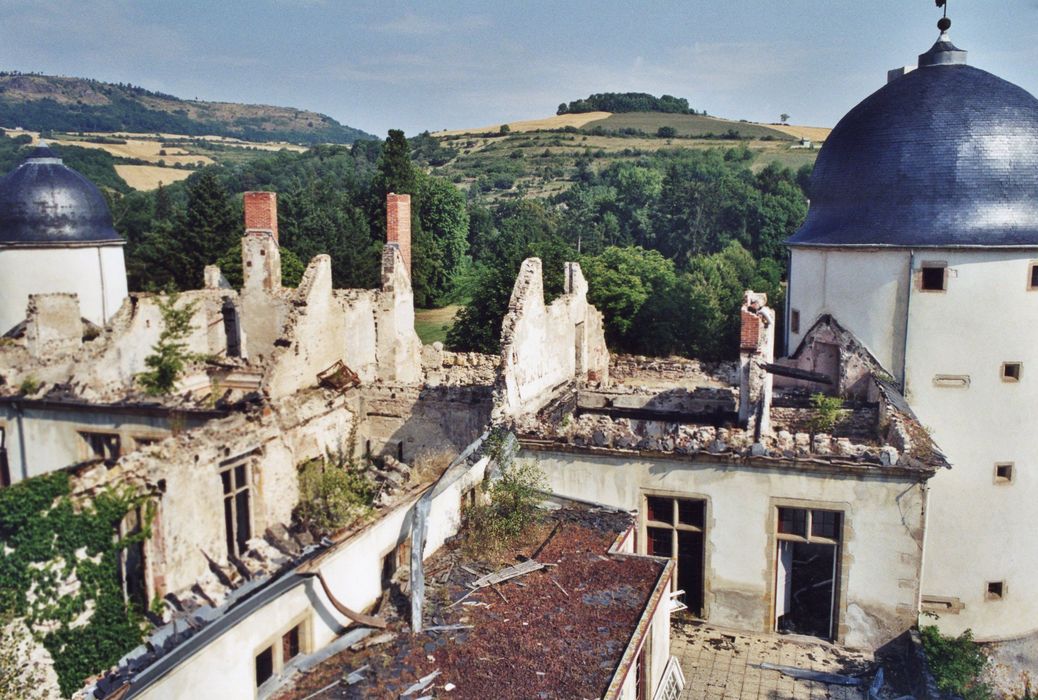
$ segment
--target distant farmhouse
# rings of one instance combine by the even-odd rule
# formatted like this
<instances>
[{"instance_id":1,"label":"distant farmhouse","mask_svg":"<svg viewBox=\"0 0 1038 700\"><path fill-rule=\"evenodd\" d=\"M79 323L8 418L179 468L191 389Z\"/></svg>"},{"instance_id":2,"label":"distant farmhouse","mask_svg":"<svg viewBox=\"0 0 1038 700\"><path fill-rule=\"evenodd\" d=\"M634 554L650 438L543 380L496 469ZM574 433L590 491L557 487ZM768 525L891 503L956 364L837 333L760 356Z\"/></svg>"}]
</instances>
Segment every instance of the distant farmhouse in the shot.
<instances>
[{"instance_id":1,"label":"distant farmhouse","mask_svg":"<svg viewBox=\"0 0 1038 700\"><path fill-rule=\"evenodd\" d=\"M565 264L565 294L546 305L540 259L523 262L503 324L499 357L422 346L413 328L409 196L390 194L380 290L333 289L329 257L314 257L297 289L281 286L276 193L245 193L241 290L230 288L217 267L206 268L204 287L175 296L128 293L120 242L98 190L43 147L0 182L0 473L4 487L66 474L69 497L81 507L114 490L134 495L114 534L126 540L115 555L122 596L150 614L152 634L110 669L95 668L85 698L340 697L337 689L371 697L539 697L675 698L689 679L671 653L670 616L682 607L709 624L752 633L801 635L871 652L892 644L929 612L949 634L970 628L984 642L1024 638L1038 632L1038 518L1030 408L1038 396L1038 357L1026 312L1038 299L1038 101L1023 90L967 63L944 32L912 72L899 71L842 119L821 149L811 184L811 206L805 225L791 238L787 308L775 311L763 294L745 291L737 364L610 355L579 264ZM504 569L487 568L457 544L466 529L463 516L523 459L540 466L551 490L545 541ZM324 459L326 470L362 465L375 489L369 512L348 527L318 539L298 524L301 468ZM148 396L137 381L179 310L188 322L178 341L191 357L170 393ZM68 597L79 591L93 551L86 545L73 561L37 561ZM89 624L103 612L84 601L74 620L52 619L27 597L26 616L38 636ZM776 313L785 314L785 337L776 339Z\"/></svg>"}]
</instances>

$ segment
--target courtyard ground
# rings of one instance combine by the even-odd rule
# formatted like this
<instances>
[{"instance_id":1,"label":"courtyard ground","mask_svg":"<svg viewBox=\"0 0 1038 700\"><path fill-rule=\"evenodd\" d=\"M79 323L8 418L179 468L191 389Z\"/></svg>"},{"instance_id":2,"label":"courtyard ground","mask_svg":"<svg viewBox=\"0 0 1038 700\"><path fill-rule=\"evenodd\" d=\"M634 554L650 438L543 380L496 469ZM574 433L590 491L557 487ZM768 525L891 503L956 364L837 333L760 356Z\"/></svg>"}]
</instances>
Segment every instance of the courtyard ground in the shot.
<instances>
[{"instance_id":1,"label":"courtyard ground","mask_svg":"<svg viewBox=\"0 0 1038 700\"><path fill-rule=\"evenodd\" d=\"M861 700L867 697L867 689L878 668L871 654L848 651L824 642L771 635L754 635L720 629L694 622L675 621L672 626L671 653L679 660L686 682L680 700ZM861 678L864 684L860 687L831 684L795 679L777 671L758 668L763 663L795 667L801 669ZM900 697L892 689L886 688L881 698Z\"/></svg>"}]
</instances>

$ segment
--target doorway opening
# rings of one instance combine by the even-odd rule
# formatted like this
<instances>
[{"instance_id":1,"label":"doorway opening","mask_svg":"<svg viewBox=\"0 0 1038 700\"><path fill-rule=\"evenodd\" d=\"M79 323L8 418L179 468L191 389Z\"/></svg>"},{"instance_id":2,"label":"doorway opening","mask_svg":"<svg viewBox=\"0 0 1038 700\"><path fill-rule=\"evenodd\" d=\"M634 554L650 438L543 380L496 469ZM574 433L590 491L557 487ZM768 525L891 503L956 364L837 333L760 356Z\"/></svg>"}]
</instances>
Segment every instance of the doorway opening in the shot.
<instances>
[{"instance_id":1,"label":"doorway opening","mask_svg":"<svg viewBox=\"0 0 1038 700\"><path fill-rule=\"evenodd\" d=\"M775 597L775 630L782 633L797 634L835 640L839 583L839 562L843 520L842 513L837 511L778 507Z\"/></svg>"},{"instance_id":2,"label":"doorway opening","mask_svg":"<svg viewBox=\"0 0 1038 700\"><path fill-rule=\"evenodd\" d=\"M647 495L645 501L646 554L671 558L677 565L672 590L684 590L684 602L693 614L702 618L704 611L704 593L706 500Z\"/></svg>"}]
</instances>

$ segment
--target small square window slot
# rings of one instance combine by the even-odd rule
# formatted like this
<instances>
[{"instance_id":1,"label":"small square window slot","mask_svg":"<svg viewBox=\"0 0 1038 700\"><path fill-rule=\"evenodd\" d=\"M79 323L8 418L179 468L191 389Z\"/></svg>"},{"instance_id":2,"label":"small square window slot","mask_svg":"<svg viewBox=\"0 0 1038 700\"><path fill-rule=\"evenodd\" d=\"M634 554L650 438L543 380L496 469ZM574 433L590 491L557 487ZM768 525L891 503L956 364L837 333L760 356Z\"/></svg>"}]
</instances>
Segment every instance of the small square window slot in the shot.
<instances>
[{"instance_id":1,"label":"small square window slot","mask_svg":"<svg viewBox=\"0 0 1038 700\"><path fill-rule=\"evenodd\" d=\"M921 289L925 291L946 291L947 266L943 264L924 264L921 270Z\"/></svg>"},{"instance_id":2,"label":"small square window slot","mask_svg":"<svg viewBox=\"0 0 1038 700\"><path fill-rule=\"evenodd\" d=\"M1020 381L1022 374L1022 363L1018 362L1004 362L1002 366L1001 376L1003 381L1008 382L1016 382Z\"/></svg>"},{"instance_id":3,"label":"small square window slot","mask_svg":"<svg viewBox=\"0 0 1038 700\"><path fill-rule=\"evenodd\" d=\"M995 469L994 480L996 484L1006 484L1012 482L1014 466L1012 463L1000 463L995 465Z\"/></svg>"},{"instance_id":4,"label":"small square window slot","mask_svg":"<svg viewBox=\"0 0 1038 700\"><path fill-rule=\"evenodd\" d=\"M1028 280L1028 290L1038 290L1038 263L1033 262L1029 265Z\"/></svg>"},{"instance_id":5,"label":"small square window slot","mask_svg":"<svg viewBox=\"0 0 1038 700\"><path fill-rule=\"evenodd\" d=\"M1006 589L1004 581L987 582L986 599L989 600L1000 600L1005 597Z\"/></svg>"},{"instance_id":6,"label":"small square window slot","mask_svg":"<svg viewBox=\"0 0 1038 700\"><path fill-rule=\"evenodd\" d=\"M800 312L796 308L791 310L790 326L790 330L792 333L799 334L800 330Z\"/></svg>"}]
</instances>

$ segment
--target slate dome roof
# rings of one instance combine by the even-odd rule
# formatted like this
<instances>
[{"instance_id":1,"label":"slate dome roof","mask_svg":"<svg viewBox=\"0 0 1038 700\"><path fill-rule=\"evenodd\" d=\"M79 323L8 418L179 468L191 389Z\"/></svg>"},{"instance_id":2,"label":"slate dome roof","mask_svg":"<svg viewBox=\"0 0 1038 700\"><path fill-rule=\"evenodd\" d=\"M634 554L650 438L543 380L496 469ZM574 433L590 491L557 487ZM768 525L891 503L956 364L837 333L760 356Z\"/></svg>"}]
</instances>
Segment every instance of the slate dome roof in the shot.
<instances>
[{"instance_id":1,"label":"slate dome roof","mask_svg":"<svg viewBox=\"0 0 1038 700\"><path fill-rule=\"evenodd\" d=\"M810 184L811 205L805 223L788 241L788 245L953 247L966 246L1038 246L1038 100L1026 91L987 72L965 65L965 52L956 49L943 33L932 49L920 57L920 67L888 83L852 109L836 126L818 154Z\"/></svg>"},{"instance_id":2,"label":"slate dome roof","mask_svg":"<svg viewBox=\"0 0 1038 700\"><path fill-rule=\"evenodd\" d=\"M112 218L105 199L95 185L78 172L64 165L59 157L45 145L32 150L24 162L0 180L0 246L60 246L123 242L113 227Z\"/></svg>"}]
</instances>

